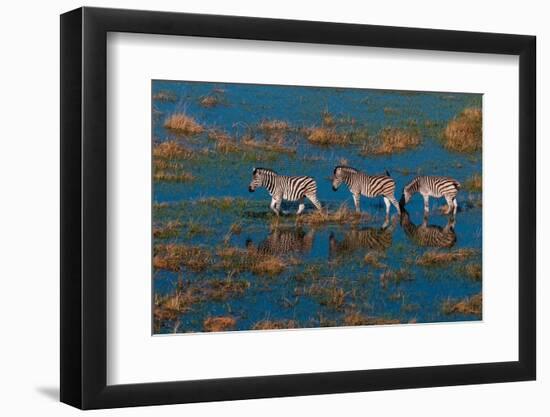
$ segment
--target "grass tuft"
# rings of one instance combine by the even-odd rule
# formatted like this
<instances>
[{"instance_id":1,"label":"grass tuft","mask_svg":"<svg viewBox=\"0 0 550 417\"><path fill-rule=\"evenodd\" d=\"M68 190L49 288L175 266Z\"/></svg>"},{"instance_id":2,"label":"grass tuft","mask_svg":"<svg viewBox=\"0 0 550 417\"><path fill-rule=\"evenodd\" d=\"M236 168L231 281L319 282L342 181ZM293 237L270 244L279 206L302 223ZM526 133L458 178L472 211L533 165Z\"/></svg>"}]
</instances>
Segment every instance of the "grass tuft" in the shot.
<instances>
[{"instance_id":1,"label":"grass tuft","mask_svg":"<svg viewBox=\"0 0 550 417\"><path fill-rule=\"evenodd\" d=\"M227 316L225 317L209 317L203 321L203 326L204 330L208 332L214 332L225 331L229 330L234 329L236 323L236 319L232 317Z\"/></svg>"},{"instance_id":2,"label":"grass tuft","mask_svg":"<svg viewBox=\"0 0 550 417\"><path fill-rule=\"evenodd\" d=\"M205 249L200 247L181 244L169 243L171 244L161 244L155 245L154 250L153 264L154 268L167 270L177 272L181 271L182 265L193 271L203 271L212 264L212 256L210 252Z\"/></svg>"},{"instance_id":3,"label":"grass tuft","mask_svg":"<svg viewBox=\"0 0 550 417\"><path fill-rule=\"evenodd\" d=\"M379 317L371 317L363 315L357 311L348 311L344 317L343 322L345 326L352 326L375 325L400 324L400 321L396 319L391 319Z\"/></svg>"},{"instance_id":4,"label":"grass tuft","mask_svg":"<svg viewBox=\"0 0 550 417\"><path fill-rule=\"evenodd\" d=\"M443 302L442 309L443 313L448 315L451 314L455 314L476 315L481 316L482 310L482 295L483 294L479 293L461 300L454 300L448 299Z\"/></svg>"},{"instance_id":5,"label":"grass tuft","mask_svg":"<svg viewBox=\"0 0 550 417\"><path fill-rule=\"evenodd\" d=\"M177 142L175 141L166 141L154 146L153 151L153 157L171 160L182 159L190 159L193 155L193 151L186 148Z\"/></svg>"},{"instance_id":6,"label":"grass tuft","mask_svg":"<svg viewBox=\"0 0 550 417\"><path fill-rule=\"evenodd\" d=\"M162 226L158 226L153 228L153 237L163 239L161 238L166 238L173 237L177 236L182 226L181 222L176 220L174 221L170 221Z\"/></svg>"},{"instance_id":7,"label":"grass tuft","mask_svg":"<svg viewBox=\"0 0 550 417\"><path fill-rule=\"evenodd\" d=\"M368 143L364 145L361 151L361 155L380 155L398 153L410 149L414 149L421 143L420 136L417 130L412 129L390 128L384 128L379 132L378 136Z\"/></svg>"},{"instance_id":8,"label":"grass tuft","mask_svg":"<svg viewBox=\"0 0 550 417\"><path fill-rule=\"evenodd\" d=\"M325 210L306 213L297 218L297 222L305 224L316 225L331 223L340 224L356 224L363 220L368 220L370 216L366 213L357 213L351 210L343 203L337 210L329 212Z\"/></svg>"},{"instance_id":9,"label":"grass tuft","mask_svg":"<svg viewBox=\"0 0 550 417\"><path fill-rule=\"evenodd\" d=\"M177 100L177 96L172 92L164 90L162 90L153 95L153 100L159 101L170 102L174 102Z\"/></svg>"},{"instance_id":10,"label":"grass tuft","mask_svg":"<svg viewBox=\"0 0 550 417\"><path fill-rule=\"evenodd\" d=\"M474 152L481 149L482 145L482 112L480 108L466 108L459 115L449 122L443 132L444 145L447 149L458 152Z\"/></svg>"},{"instance_id":11,"label":"grass tuft","mask_svg":"<svg viewBox=\"0 0 550 417\"><path fill-rule=\"evenodd\" d=\"M167 118L164 123L164 127L171 130L187 135L196 135L202 133L204 130L203 126L198 123L194 118L183 113L174 113Z\"/></svg>"},{"instance_id":12,"label":"grass tuft","mask_svg":"<svg viewBox=\"0 0 550 417\"><path fill-rule=\"evenodd\" d=\"M335 129L331 127L313 127L305 130L307 139L312 144L325 146L330 145L347 145L351 143L351 135L347 133L343 132L339 132Z\"/></svg>"},{"instance_id":13,"label":"grass tuft","mask_svg":"<svg viewBox=\"0 0 550 417\"><path fill-rule=\"evenodd\" d=\"M481 174L474 174L465 181L464 185L464 189L474 192L481 192L482 190L482 178Z\"/></svg>"},{"instance_id":14,"label":"grass tuft","mask_svg":"<svg viewBox=\"0 0 550 417\"><path fill-rule=\"evenodd\" d=\"M262 120L258 127L261 130L265 132L282 132L286 131L290 129L290 126L288 122L281 120Z\"/></svg>"},{"instance_id":15,"label":"grass tuft","mask_svg":"<svg viewBox=\"0 0 550 417\"><path fill-rule=\"evenodd\" d=\"M297 322L293 320L279 320L275 321L269 320L261 320L253 325L252 330L269 330L292 329L300 327Z\"/></svg>"},{"instance_id":16,"label":"grass tuft","mask_svg":"<svg viewBox=\"0 0 550 417\"><path fill-rule=\"evenodd\" d=\"M467 248L462 248L446 252L442 252L434 250L427 251L421 256L416 259L415 264L422 266L439 266L452 262L465 260L476 254L476 250Z\"/></svg>"}]
</instances>

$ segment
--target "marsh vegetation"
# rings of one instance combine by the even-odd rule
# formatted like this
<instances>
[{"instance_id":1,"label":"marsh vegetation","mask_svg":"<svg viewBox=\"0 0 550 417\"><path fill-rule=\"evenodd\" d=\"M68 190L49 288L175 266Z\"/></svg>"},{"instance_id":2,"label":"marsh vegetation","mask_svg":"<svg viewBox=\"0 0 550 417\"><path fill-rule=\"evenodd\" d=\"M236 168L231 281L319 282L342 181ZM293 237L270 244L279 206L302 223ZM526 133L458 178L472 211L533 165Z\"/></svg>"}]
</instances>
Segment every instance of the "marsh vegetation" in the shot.
<instances>
[{"instance_id":1,"label":"marsh vegetation","mask_svg":"<svg viewBox=\"0 0 550 417\"><path fill-rule=\"evenodd\" d=\"M481 211L482 207L481 142L481 95L465 94L417 93L392 91L155 81L153 85L152 212L153 328L155 333L298 329L308 327L385 325L445 321L477 320L481 319L482 253ZM458 195L459 209L455 225L438 209L445 204L434 199L429 220L422 219L422 198L414 198L407 206L411 218L386 217L382 200L362 198L360 214L355 212L351 193L344 187L332 192L330 178L335 165L354 166L374 175L389 170L397 185L397 194L414 175L449 175L461 181L465 189ZM323 209L317 212L308 201L304 214L296 216L297 203L284 202L280 218L269 210L270 197L265 190L248 193L252 167L268 167L289 175L308 175L315 178Z\"/></svg>"}]
</instances>

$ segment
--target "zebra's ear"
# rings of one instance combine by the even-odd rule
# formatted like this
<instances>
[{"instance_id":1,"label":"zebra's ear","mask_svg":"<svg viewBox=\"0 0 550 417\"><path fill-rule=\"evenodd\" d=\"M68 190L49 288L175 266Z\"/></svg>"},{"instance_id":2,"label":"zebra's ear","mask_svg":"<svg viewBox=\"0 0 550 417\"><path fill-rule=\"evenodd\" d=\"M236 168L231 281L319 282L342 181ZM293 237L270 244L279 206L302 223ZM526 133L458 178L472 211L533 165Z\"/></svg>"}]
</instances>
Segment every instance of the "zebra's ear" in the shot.
<instances>
[{"instance_id":1,"label":"zebra's ear","mask_svg":"<svg viewBox=\"0 0 550 417\"><path fill-rule=\"evenodd\" d=\"M254 166L252 170L253 174L257 173L256 172L256 168Z\"/></svg>"}]
</instances>

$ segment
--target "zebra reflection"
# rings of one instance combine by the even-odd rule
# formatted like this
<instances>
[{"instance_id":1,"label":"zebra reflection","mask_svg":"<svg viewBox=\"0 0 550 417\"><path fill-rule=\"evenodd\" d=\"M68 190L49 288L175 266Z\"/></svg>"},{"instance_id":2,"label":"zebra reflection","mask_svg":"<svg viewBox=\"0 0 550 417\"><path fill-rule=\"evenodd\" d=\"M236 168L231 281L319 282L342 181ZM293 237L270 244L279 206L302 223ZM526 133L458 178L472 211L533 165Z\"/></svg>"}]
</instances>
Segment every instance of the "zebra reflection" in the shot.
<instances>
[{"instance_id":1,"label":"zebra reflection","mask_svg":"<svg viewBox=\"0 0 550 417\"><path fill-rule=\"evenodd\" d=\"M359 229L353 229L346 232L342 240L337 240L332 231L329 238L329 258L337 257L343 255L363 249L379 251L384 252L391 247L393 238L393 233L396 221L396 216L393 222L387 227L376 228L372 227Z\"/></svg>"},{"instance_id":2,"label":"zebra reflection","mask_svg":"<svg viewBox=\"0 0 550 417\"><path fill-rule=\"evenodd\" d=\"M406 210L402 209L401 220L401 225L405 233L412 242L419 246L429 247L450 248L454 246L457 240L455 230L455 220L453 216L449 217L445 226L443 227L436 225L429 225L427 216L424 216L422 224L418 226L411 222L409 214Z\"/></svg>"},{"instance_id":3,"label":"zebra reflection","mask_svg":"<svg viewBox=\"0 0 550 417\"><path fill-rule=\"evenodd\" d=\"M311 251L315 233L313 229L309 230L307 233L300 227L295 228L276 228L262 241L256 246L251 239L247 239L246 244L248 250L252 250L258 253L268 255L284 255L292 253L307 253Z\"/></svg>"}]
</instances>

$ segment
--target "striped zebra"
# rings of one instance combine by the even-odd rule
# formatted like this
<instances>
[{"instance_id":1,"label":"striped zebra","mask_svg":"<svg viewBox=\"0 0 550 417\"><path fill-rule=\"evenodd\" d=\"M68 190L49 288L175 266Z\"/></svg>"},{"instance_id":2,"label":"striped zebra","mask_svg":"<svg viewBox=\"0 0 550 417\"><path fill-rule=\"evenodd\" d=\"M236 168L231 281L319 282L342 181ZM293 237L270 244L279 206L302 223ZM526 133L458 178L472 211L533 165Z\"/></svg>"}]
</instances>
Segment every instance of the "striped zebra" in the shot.
<instances>
[{"instance_id":1,"label":"striped zebra","mask_svg":"<svg viewBox=\"0 0 550 417\"><path fill-rule=\"evenodd\" d=\"M457 202L456 197L461 186L461 184L456 180L452 178L439 176L417 176L409 184L405 186L400 202L400 206L404 207L415 193L420 193L424 200L424 211L426 215L429 211L429 197L439 198L444 197L446 200L448 207L446 214L450 214L452 210L453 215L456 215L457 209Z\"/></svg>"},{"instance_id":2,"label":"striped zebra","mask_svg":"<svg viewBox=\"0 0 550 417\"><path fill-rule=\"evenodd\" d=\"M314 228L310 230L306 233L301 227L295 228L276 228L262 241L257 245L254 244L251 239L247 239L246 244L247 249L260 254L267 255L284 255L294 253L307 253L311 251L315 234Z\"/></svg>"},{"instance_id":3,"label":"striped zebra","mask_svg":"<svg viewBox=\"0 0 550 417\"><path fill-rule=\"evenodd\" d=\"M450 248L456 244L455 222L454 217L449 217L444 228L436 225L429 225L427 222L427 217L424 215L422 224L419 227L410 221L409 213L404 209L402 209L401 221L401 225L405 233L409 238L412 241L419 246L427 247Z\"/></svg>"},{"instance_id":4,"label":"striped zebra","mask_svg":"<svg viewBox=\"0 0 550 417\"><path fill-rule=\"evenodd\" d=\"M263 168L253 168L252 180L249 186L249 192L253 192L258 188L262 187L266 188L272 198L270 207L278 217L281 211L281 206L282 200L293 201L299 201L298 215L302 213L305 207L304 201L304 197L307 197L319 211L322 209L321 205L316 196L317 186L313 178L306 176L290 176L278 175L274 170Z\"/></svg>"},{"instance_id":5,"label":"striped zebra","mask_svg":"<svg viewBox=\"0 0 550 417\"><path fill-rule=\"evenodd\" d=\"M360 196L373 197L383 196L386 207L386 214L388 217L390 210L390 204L392 204L400 214L400 207L394 195L395 189L395 182L390 176L388 170L385 175L368 175L354 168L346 166L335 166L333 174L332 187L335 192L341 184L345 182L353 196L356 212L360 213Z\"/></svg>"}]
</instances>

